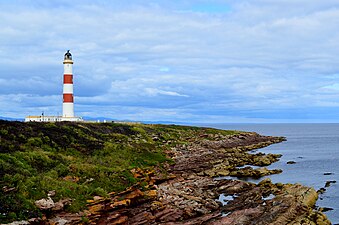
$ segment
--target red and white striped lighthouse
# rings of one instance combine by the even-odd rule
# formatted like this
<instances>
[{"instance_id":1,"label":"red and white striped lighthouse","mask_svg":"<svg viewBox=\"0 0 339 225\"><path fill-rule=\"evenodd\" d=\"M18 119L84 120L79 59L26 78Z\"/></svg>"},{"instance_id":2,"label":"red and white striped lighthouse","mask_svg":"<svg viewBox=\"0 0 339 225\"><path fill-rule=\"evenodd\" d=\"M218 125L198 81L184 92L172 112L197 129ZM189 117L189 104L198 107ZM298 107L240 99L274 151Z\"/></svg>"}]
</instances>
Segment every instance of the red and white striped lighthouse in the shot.
<instances>
[{"instance_id":1,"label":"red and white striped lighthouse","mask_svg":"<svg viewBox=\"0 0 339 225\"><path fill-rule=\"evenodd\" d=\"M70 52L70 50L69 50L65 53L63 62L64 66L64 70L63 87L63 112L62 117L74 117L74 106L73 85L73 76L72 67L73 63L72 56Z\"/></svg>"},{"instance_id":2,"label":"red and white striped lighthouse","mask_svg":"<svg viewBox=\"0 0 339 225\"><path fill-rule=\"evenodd\" d=\"M63 109L62 116L47 116L43 114L38 116L29 116L25 117L25 122L54 122L63 121L76 122L80 122L84 121L82 117L75 117L74 114L74 107L73 84L73 74L72 69L73 63L72 56L70 52L70 50L69 50L65 53L63 62L64 66L63 89Z\"/></svg>"}]
</instances>

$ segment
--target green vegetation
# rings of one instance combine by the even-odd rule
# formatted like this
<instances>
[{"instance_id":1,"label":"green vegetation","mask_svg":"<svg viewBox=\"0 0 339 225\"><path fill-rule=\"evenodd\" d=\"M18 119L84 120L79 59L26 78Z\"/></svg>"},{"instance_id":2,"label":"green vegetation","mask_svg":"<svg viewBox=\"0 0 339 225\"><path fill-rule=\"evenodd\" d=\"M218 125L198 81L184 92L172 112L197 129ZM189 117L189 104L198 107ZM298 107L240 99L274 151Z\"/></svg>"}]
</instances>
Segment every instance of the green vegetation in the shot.
<instances>
[{"instance_id":1,"label":"green vegetation","mask_svg":"<svg viewBox=\"0 0 339 225\"><path fill-rule=\"evenodd\" d=\"M55 190L56 195L52 197L54 201L67 198L72 198L72 204L65 209L74 213L85 208L87 199L91 199L94 195L105 196L114 191L119 192L139 181L130 173L133 168L147 169L171 161L164 153L169 148L178 144L184 144L193 136L205 134L217 134L230 135L236 133L231 131L217 131L213 129L170 125L144 125L138 124L132 125L109 123L69 123L65 122L55 123L28 123L0 121L0 193L0 223L24 219L41 215L39 209L34 205L34 201L47 197L49 191Z\"/></svg>"}]
</instances>

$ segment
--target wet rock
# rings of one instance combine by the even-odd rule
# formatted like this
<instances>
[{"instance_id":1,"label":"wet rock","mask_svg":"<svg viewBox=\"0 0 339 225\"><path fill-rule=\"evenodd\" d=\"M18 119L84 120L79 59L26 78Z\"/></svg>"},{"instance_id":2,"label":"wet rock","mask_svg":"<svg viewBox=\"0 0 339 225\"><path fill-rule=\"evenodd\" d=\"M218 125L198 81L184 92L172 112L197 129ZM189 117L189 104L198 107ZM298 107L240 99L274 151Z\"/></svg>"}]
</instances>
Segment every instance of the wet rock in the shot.
<instances>
[{"instance_id":1,"label":"wet rock","mask_svg":"<svg viewBox=\"0 0 339 225\"><path fill-rule=\"evenodd\" d=\"M261 153L257 153L253 159L252 165L261 166L267 166L272 164L273 163L278 161L278 159L282 156L279 154L270 154L264 155Z\"/></svg>"},{"instance_id":2,"label":"wet rock","mask_svg":"<svg viewBox=\"0 0 339 225\"><path fill-rule=\"evenodd\" d=\"M278 169L274 170L270 170L265 167L257 169L253 169L252 167L246 167L244 168L235 170L230 173L230 176L239 177L252 177L257 178L273 174L281 173L283 171Z\"/></svg>"},{"instance_id":3,"label":"wet rock","mask_svg":"<svg viewBox=\"0 0 339 225\"><path fill-rule=\"evenodd\" d=\"M318 210L322 212L332 211L333 209L334 208L326 207L322 207Z\"/></svg>"},{"instance_id":4,"label":"wet rock","mask_svg":"<svg viewBox=\"0 0 339 225\"><path fill-rule=\"evenodd\" d=\"M322 174L328 176L329 175L333 175L333 173L329 172L325 172L327 173Z\"/></svg>"},{"instance_id":5,"label":"wet rock","mask_svg":"<svg viewBox=\"0 0 339 225\"><path fill-rule=\"evenodd\" d=\"M330 185L336 183L336 181L326 181L325 186L326 187L330 187Z\"/></svg>"},{"instance_id":6,"label":"wet rock","mask_svg":"<svg viewBox=\"0 0 339 225\"><path fill-rule=\"evenodd\" d=\"M296 162L294 161L288 161L287 164L296 164Z\"/></svg>"},{"instance_id":7,"label":"wet rock","mask_svg":"<svg viewBox=\"0 0 339 225\"><path fill-rule=\"evenodd\" d=\"M248 190L254 188L255 184L237 180L225 180L220 183L220 187L218 188L218 192L220 193L224 193L227 195L231 195Z\"/></svg>"},{"instance_id":8,"label":"wet rock","mask_svg":"<svg viewBox=\"0 0 339 225\"><path fill-rule=\"evenodd\" d=\"M279 182L280 183L277 183L275 184L278 189L282 189L284 186L284 184L283 184Z\"/></svg>"},{"instance_id":9,"label":"wet rock","mask_svg":"<svg viewBox=\"0 0 339 225\"><path fill-rule=\"evenodd\" d=\"M309 207L313 207L315 204L318 197L318 195L316 191L312 188L306 187L299 184L296 184L292 185L286 185L283 190L286 193L296 197L298 201L299 202L300 202L304 205Z\"/></svg>"},{"instance_id":10,"label":"wet rock","mask_svg":"<svg viewBox=\"0 0 339 225\"><path fill-rule=\"evenodd\" d=\"M260 186L271 186L272 184L271 179L270 178L266 178L264 179L257 184Z\"/></svg>"},{"instance_id":11,"label":"wet rock","mask_svg":"<svg viewBox=\"0 0 339 225\"><path fill-rule=\"evenodd\" d=\"M326 192L326 188L321 188L316 192L319 194L324 194Z\"/></svg>"}]
</instances>

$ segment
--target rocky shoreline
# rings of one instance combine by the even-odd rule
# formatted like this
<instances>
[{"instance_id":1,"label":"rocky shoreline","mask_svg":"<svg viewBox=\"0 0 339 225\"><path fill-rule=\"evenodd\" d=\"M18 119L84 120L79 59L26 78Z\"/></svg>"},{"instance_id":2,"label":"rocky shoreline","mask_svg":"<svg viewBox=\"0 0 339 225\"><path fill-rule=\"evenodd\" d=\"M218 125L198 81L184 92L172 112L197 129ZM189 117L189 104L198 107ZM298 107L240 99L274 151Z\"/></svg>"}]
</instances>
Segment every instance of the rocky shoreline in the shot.
<instances>
[{"instance_id":1,"label":"rocky shoreline","mask_svg":"<svg viewBox=\"0 0 339 225\"><path fill-rule=\"evenodd\" d=\"M109 197L96 196L93 200L88 200L88 209L79 213L53 212L53 205L48 209L42 219L32 219L21 224L167 224L215 224L331 224L324 214L314 209L318 194L314 189L297 184L273 184L269 179L265 179L258 184L232 179L214 179L218 177L261 177L282 172L281 170L270 170L265 167L277 161L281 155L257 153L253 150L265 147L286 140L281 137L262 136L255 133L244 133L231 135L213 134L203 134L186 138L185 143L170 145L163 143L167 155L173 159L174 163L148 171L137 169L133 169L134 176L141 179L139 183L120 193L110 193ZM152 139L156 140L162 137L154 135Z\"/></svg>"}]
</instances>

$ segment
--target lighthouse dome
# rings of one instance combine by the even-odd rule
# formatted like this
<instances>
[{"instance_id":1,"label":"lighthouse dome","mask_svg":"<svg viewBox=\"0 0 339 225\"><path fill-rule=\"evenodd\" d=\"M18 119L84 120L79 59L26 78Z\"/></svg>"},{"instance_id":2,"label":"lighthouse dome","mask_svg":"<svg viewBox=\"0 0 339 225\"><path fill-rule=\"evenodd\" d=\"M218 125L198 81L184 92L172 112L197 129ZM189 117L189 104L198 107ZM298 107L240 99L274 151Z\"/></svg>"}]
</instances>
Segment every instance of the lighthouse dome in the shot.
<instances>
[{"instance_id":1,"label":"lighthouse dome","mask_svg":"<svg viewBox=\"0 0 339 225\"><path fill-rule=\"evenodd\" d=\"M64 60L72 60L72 56L69 49L68 51L67 49L67 51L64 56Z\"/></svg>"}]
</instances>

